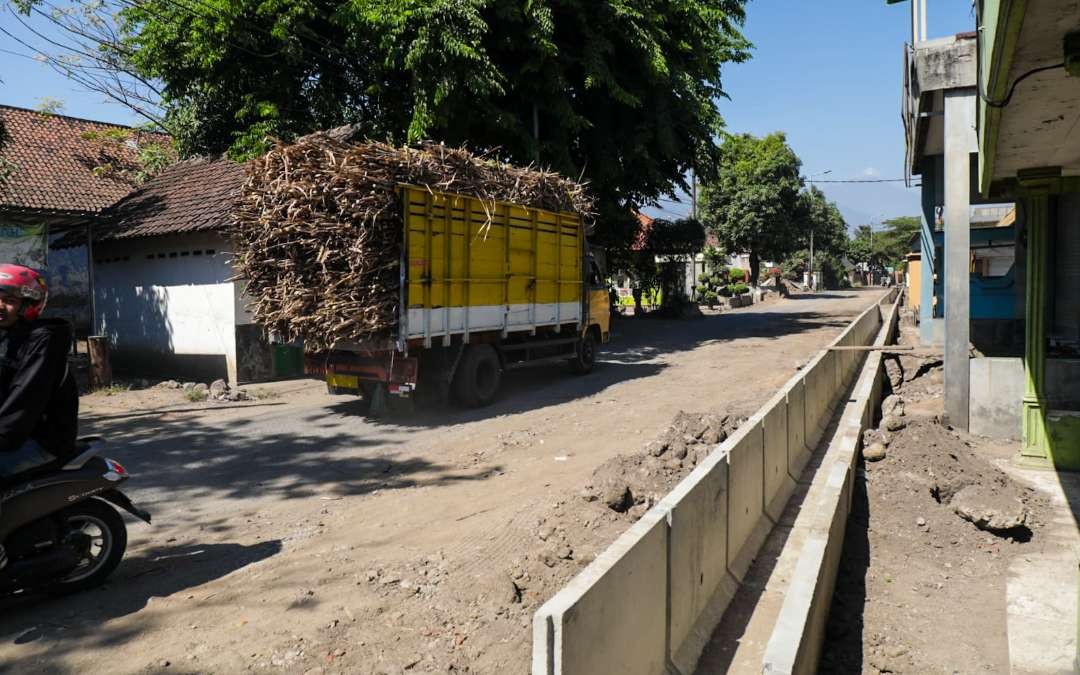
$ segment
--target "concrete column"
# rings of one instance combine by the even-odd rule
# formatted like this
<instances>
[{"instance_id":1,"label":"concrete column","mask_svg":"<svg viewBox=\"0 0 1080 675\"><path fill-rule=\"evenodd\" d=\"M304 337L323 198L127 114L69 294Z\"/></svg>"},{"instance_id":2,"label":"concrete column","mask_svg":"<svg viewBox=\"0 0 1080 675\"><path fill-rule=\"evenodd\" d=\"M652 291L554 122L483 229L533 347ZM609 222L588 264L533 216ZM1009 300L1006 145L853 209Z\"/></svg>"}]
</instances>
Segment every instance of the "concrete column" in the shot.
<instances>
[{"instance_id":1,"label":"concrete column","mask_svg":"<svg viewBox=\"0 0 1080 675\"><path fill-rule=\"evenodd\" d=\"M1048 239L1049 221L1049 198L1044 194L1023 199L1023 212L1027 236L1025 333L1025 390L1023 398L1023 439L1021 454L1025 459L1039 463L1050 462L1048 441L1043 406L1043 397L1045 388L1046 340L1046 309L1049 257Z\"/></svg>"},{"instance_id":2,"label":"concrete column","mask_svg":"<svg viewBox=\"0 0 1080 675\"><path fill-rule=\"evenodd\" d=\"M936 206L940 203L939 183L943 165L943 158L939 155L924 158L922 168L922 179L921 202L922 209L921 246L921 281L919 302L920 306L920 338L925 345L935 344L935 336L934 295L935 283L934 274L943 270L943 262L936 259L936 250L934 240L934 234L936 227ZM940 334L936 342L941 343Z\"/></svg>"},{"instance_id":3,"label":"concrete column","mask_svg":"<svg viewBox=\"0 0 1080 675\"><path fill-rule=\"evenodd\" d=\"M970 297L970 154L977 146L974 129L975 109L975 98L971 89L945 91L945 144L945 343L944 352L945 412L948 423L966 431L969 425L970 376L969 367L970 321L969 315Z\"/></svg>"}]
</instances>

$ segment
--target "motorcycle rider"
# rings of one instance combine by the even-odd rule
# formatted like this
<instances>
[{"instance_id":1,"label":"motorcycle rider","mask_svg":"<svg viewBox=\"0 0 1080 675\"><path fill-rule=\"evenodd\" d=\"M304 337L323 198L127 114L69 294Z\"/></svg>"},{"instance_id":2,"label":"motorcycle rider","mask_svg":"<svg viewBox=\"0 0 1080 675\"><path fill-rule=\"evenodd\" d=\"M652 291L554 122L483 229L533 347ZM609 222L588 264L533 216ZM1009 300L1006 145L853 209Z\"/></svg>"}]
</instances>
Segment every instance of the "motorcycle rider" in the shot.
<instances>
[{"instance_id":1,"label":"motorcycle rider","mask_svg":"<svg viewBox=\"0 0 1080 675\"><path fill-rule=\"evenodd\" d=\"M73 454L77 437L78 391L75 379L67 364L67 357L72 341L72 330L65 320L39 318L48 298L48 287L41 275L26 266L0 263L0 484L8 482L13 476ZM0 545L0 570L7 565L6 554Z\"/></svg>"}]
</instances>

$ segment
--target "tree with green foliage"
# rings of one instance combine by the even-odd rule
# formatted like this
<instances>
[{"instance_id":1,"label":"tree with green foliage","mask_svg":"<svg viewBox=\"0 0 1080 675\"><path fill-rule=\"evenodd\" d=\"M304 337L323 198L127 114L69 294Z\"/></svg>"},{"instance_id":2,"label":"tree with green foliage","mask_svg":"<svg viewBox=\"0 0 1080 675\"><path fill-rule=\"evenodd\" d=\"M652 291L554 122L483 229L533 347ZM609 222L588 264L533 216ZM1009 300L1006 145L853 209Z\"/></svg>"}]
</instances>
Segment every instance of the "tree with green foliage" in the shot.
<instances>
[{"instance_id":1,"label":"tree with green foliage","mask_svg":"<svg viewBox=\"0 0 1080 675\"><path fill-rule=\"evenodd\" d=\"M835 202L829 201L819 188L811 186L809 190L800 193L798 217L799 225L796 235L798 248L810 249L810 236L813 232L814 251L842 253L848 240L847 225Z\"/></svg>"},{"instance_id":2,"label":"tree with green foliage","mask_svg":"<svg viewBox=\"0 0 1080 675\"><path fill-rule=\"evenodd\" d=\"M921 219L916 216L901 216L884 221L882 229L873 228L869 225L862 225L857 228L847 247L847 252L852 261L867 264L871 270L882 271L887 267L897 269L901 267L910 248L911 239L921 229Z\"/></svg>"},{"instance_id":3,"label":"tree with green foliage","mask_svg":"<svg viewBox=\"0 0 1080 675\"><path fill-rule=\"evenodd\" d=\"M805 217L802 212L800 192L802 185L800 174L801 161L787 143L783 132L776 132L760 138L747 134L726 136L719 148L719 162L715 176L704 180L700 210L703 220L729 251L744 251L750 255L751 283L756 283L761 260L767 258L780 260L797 247L804 234Z\"/></svg>"},{"instance_id":4,"label":"tree with green foliage","mask_svg":"<svg viewBox=\"0 0 1080 675\"><path fill-rule=\"evenodd\" d=\"M886 265L896 269L902 266L911 247L912 237L921 230L921 218L917 216L901 216L884 221L882 230L874 234L874 243L881 253Z\"/></svg>"},{"instance_id":5,"label":"tree with green foliage","mask_svg":"<svg viewBox=\"0 0 1080 675\"><path fill-rule=\"evenodd\" d=\"M750 43L741 35L745 0L453 0L221 0L193 3L170 0L99 0L88 19L72 14L58 20L78 28L82 53L100 54L81 71L59 64L84 82L100 71L122 74L129 86L118 93L107 79L98 84L142 113L153 117L178 140L181 154L228 152L239 160L265 151L270 138L290 139L315 130L350 124L369 137L403 144L428 139L490 151L519 164L534 162L590 182L600 210L598 238L604 243L626 246L635 232L629 209L688 188L684 177L693 167L706 174L718 156L711 141L723 126L716 102L726 96L721 84L722 66L749 59ZM16 0L31 14L42 0ZM112 18L115 31L98 27ZM108 17L100 7L116 7Z\"/></svg>"},{"instance_id":6,"label":"tree with green foliage","mask_svg":"<svg viewBox=\"0 0 1080 675\"><path fill-rule=\"evenodd\" d=\"M632 251L629 268L635 282L635 288L643 291L650 288L659 288L661 292L661 303L666 307L675 303L684 295L677 269L684 260L690 260L703 249L706 237L705 229L699 221L689 218L671 221L663 219L652 220L639 251ZM640 292L635 297L636 311L640 311Z\"/></svg>"}]
</instances>

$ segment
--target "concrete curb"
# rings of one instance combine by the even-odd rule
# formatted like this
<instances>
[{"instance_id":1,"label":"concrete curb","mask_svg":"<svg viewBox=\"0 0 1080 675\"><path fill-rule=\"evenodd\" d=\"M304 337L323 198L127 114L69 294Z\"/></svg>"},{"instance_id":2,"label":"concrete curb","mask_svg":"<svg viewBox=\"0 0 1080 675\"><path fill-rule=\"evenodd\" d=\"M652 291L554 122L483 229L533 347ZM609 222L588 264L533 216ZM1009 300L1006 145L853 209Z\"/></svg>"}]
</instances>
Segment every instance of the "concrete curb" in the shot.
<instances>
[{"instance_id":1,"label":"concrete curb","mask_svg":"<svg viewBox=\"0 0 1080 675\"><path fill-rule=\"evenodd\" d=\"M827 346L739 429L715 449L666 496L566 586L535 612L532 669L533 675L653 674L693 671L704 648L795 487L796 480L828 426L864 355L858 352L831 352ZM880 304L874 304L855 319L829 346L868 344L881 324ZM830 475L826 485L838 502L850 503L850 475ZM837 528L830 518L809 539L822 538L826 555L836 549L832 534ZM799 563L816 570L813 560ZM825 509L835 518L840 508Z\"/></svg>"},{"instance_id":2,"label":"concrete curb","mask_svg":"<svg viewBox=\"0 0 1080 675\"><path fill-rule=\"evenodd\" d=\"M810 534L803 543L793 575L778 618L765 650L762 673L792 675L816 672L825 635L825 629L842 553L847 520L851 507L854 476L863 431L874 424L874 418L882 397L883 368L881 352L871 352L867 357L818 474L827 477L822 481L815 480L804 503L812 503L816 509L808 523ZM880 346L890 343L896 330L900 304L895 301L887 311L882 307L884 318L873 344Z\"/></svg>"}]
</instances>

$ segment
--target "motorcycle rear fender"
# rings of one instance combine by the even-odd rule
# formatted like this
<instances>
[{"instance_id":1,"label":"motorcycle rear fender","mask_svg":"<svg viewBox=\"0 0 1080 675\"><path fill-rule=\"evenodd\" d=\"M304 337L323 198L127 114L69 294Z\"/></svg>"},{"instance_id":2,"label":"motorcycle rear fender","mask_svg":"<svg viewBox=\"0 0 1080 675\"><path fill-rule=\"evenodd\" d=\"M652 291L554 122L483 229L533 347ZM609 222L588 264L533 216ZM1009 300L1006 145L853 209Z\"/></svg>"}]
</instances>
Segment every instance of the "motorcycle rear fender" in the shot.
<instances>
[{"instance_id":1,"label":"motorcycle rear fender","mask_svg":"<svg viewBox=\"0 0 1080 675\"><path fill-rule=\"evenodd\" d=\"M112 489L99 494L98 497L119 507L148 524L151 524L151 514L145 510L137 507L127 496L118 490Z\"/></svg>"},{"instance_id":2,"label":"motorcycle rear fender","mask_svg":"<svg viewBox=\"0 0 1080 675\"><path fill-rule=\"evenodd\" d=\"M126 480L126 476L117 474L103 458L92 458L81 469L49 473L39 478L11 488L0 495L0 543L16 529L32 521L60 510L67 506L115 489L117 485Z\"/></svg>"}]
</instances>

